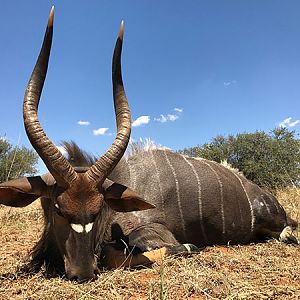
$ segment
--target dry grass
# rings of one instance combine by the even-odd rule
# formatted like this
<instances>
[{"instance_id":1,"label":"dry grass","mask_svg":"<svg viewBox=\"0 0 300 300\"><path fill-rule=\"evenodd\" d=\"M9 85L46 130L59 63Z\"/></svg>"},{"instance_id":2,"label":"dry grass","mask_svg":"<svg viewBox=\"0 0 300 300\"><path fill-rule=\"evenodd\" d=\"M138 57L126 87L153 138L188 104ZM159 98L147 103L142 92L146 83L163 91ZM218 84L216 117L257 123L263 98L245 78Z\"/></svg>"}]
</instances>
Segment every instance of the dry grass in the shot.
<instances>
[{"instance_id":1,"label":"dry grass","mask_svg":"<svg viewBox=\"0 0 300 300\"><path fill-rule=\"evenodd\" d=\"M4 207L0 207L0 220L1 224L0 239L0 299L115 299L276 299L300 299L300 270L299 261L300 247L284 245L274 240L264 244L229 247L210 247L199 254L186 258L168 258L152 267L134 271L124 270L117 270L102 273L96 281L83 284L79 284L59 278L46 279L42 271L34 276L22 277L22 274L16 274L16 270L29 250L37 240L41 232L43 222L38 204L35 204L25 209L13 209ZM300 189L292 189L291 190L278 192L279 199L291 216L300 222Z\"/></svg>"}]
</instances>

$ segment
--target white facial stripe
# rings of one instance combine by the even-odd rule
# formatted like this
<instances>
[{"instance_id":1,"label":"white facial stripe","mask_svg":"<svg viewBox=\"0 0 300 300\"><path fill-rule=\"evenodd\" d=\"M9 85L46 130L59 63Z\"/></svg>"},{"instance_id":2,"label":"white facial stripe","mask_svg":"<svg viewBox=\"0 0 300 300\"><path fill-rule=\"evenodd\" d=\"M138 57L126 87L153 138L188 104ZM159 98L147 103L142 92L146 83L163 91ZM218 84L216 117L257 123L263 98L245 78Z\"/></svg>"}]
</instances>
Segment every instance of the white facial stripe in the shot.
<instances>
[{"instance_id":1,"label":"white facial stripe","mask_svg":"<svg viewBox=\"0 0 300 300\"><path fill-rule=\"evenodd\" d=\"M87 233L91 231L93 227L93 224L95 223L89 223L85 225L77 224L71 224L71 228L78 233L82 233L85 232Z\"/></svg>"},{"instance_id":2,"label":"white facial stripe","mask_svg":"<svg viewBox=\"0 0 300 300\"><path fill-rule=\"evenodd\" d=\"M85 230L87 233L91 231L93 227L93 224L95 223L89 223L85 225Z\"/></svg>"},{"instance_id":3,"label":"white facial stripe","mask_svg":"<svg viewBox=\"0 0 300 300\"><path fill-rule=\"evenodd\" d=\"M56 202L55 206L58 210L59 208L59 206Z\"/></svg>"},{"instance_id":4,"label":"white facial stripe","mask_svg":"<svg viewBox=\"0 0 300 300\"><path fill-rule=\"evenodd\" d=\"M82 233L84 231L84 227L80 224L70 224L72 229L78 233Z\"/></svg>"}]
</instances>

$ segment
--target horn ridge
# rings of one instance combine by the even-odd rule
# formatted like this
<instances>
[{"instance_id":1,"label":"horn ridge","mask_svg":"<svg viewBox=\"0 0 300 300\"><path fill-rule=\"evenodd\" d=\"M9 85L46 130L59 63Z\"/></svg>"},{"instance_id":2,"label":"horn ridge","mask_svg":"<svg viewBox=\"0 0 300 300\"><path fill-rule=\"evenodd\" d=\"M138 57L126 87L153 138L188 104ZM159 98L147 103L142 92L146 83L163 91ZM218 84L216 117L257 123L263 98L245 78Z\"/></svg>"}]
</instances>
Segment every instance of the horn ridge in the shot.
<instances>
[{"instance_id":1,"label":"horn ridge","mask_svg":"<svg viewBox=\"0 0 300 300\"><path fill-rule=\"evenodd\" d=\"M53 175L59 186L66 188L78 177L74 169L47 136L41 126L37 115L38 107L43 87L47 72L53 34L54 7L52 7L49 17L47 26L42 46L35 66L27 86L24 98L23 109L24 126L28 137L32 145L46 165L49 171Z\"/></svg>"},{"instance_id":2,"label":"horn ridge","mask_svg":"<svg viewBox=\"0 0 300 300\"><path fill-rule=\"evenodd\" d=\"M121 57L123 40L124 30L124 24L122 20L114 51L112 63L112 74L113 90L114 106L116 118L117 134L112 145L99 159L90 169L87 173L87 176L96 183L103 182L113 169L122 157L127 147L129 141L131 130L131 115L123 84L121 66Z\"/></svg>"}]
</instances>

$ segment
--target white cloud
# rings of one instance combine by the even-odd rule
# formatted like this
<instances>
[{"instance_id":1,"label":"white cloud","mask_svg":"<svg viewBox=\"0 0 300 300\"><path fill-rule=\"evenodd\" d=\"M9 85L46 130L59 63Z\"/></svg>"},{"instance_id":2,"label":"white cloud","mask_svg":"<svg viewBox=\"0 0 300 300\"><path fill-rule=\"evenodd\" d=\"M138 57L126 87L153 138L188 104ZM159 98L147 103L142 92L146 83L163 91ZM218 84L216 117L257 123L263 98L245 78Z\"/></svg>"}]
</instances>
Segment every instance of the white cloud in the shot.
<instances>
[{"instance_id":1,"label":"white cloud","mask_svg":"<svg viewBox=\"0 0 300 300\"><path fill-rule=\"evenodd\" d=\"M96 136L103 135L107 132L109 128L101 128L93 130L93 134Z\"/></svg>"},{"instance_id":2,"label":"white cloud","mask_svg":"<svg viewBox=\"0 0 300 300\"><path fill-rule=\"evenodd\" d=\"M76 123L81 126L86 126L90 125L90 122L88 121L83 121L81 120Z\"/></svg>"},{"instance_id":3,"label":"white cloud","mask_svg":"<svg viewBox=\"0 0 300 300\"><path fill-rule=\"evenodd\" d=\"M168 113L167 118L169 121L174 121L178 119L180 117L177 115L169 114Z\"/></svg>"},{"instance_id":4,"label":"white cloud","mask_svg":"<svg viewBox=\"0 0 300 300\"><path fill-rule=\"evenodd\" d=\"M295 121L290 123L289 122L289 127L293 127L299 123L300 121L298 120Z\"/></svg>"},{"instance_id":5,"label":"white cloud","mask_svg":"<svg viewBox=\"0 0 300 300\"><path fill-rule=\"evenodd\" d=\"M154 118L154 120L159 122L163 123L167 122L167 120L166 116L165 116L161 114L159 118Z\"/></svg>"},{"instance_id":6,"label":"white cloud","mask_svg":"<svg viewBox=\"0 0 300 300\"><path fill-rule=\"evenodd\" d=\"M62 155L66 157L68 153L67 152L64 147L60 146L56 146L58 150L62 153Z\"/></svg>"},{"instance_id":7,"label":"white cloud","mask_svg":"<svg viewBox=\"0 0 300 300\"><path fill-rule=\"evenodd\" d=\"M181 108L176 108L176 107L172 110L175 111L175 114L165 114L167 115L161 114L158 118L154 118L154 120L161 123L165 123L169 121L172 122L176 121L180 116L183 111L183 109Z\"/></svg>"},{"instance_id":8,"label":"white cloud","mask_svg":"<svg viewBox=\"0 0 300 300\"><path fill-rule=\"evenodd\" d=\"M183 109L181 108L174 108L174 112L175 111L179 113L182 113L183 111Z\"/></svg>"},{"instance_id":9,"label":"white cloud","mask_svg":"<svg viewBox=\"0 0 300 300\"><path fill-rule=\"evenodd\" d=\"M141 116L139 117L135 120L133 121L132 126L134 127L138 127L142 125L148 124L150 121L150 116Z\"/></svg>"},{"instance_id":10,"label":"white cloud","mask_svg":"<svg viewBox=\"0 0 300 300\"><path fill-rule=\"evenodd\" d=\"M154 120L159 122L164 123L168 121L172 121L172 122L177 120L179 117L178 115L170 114L165 115L161 114L159 118L155 118Z\"/></svg>"},{"instance_id":11,"label":"white cloud","mask_svg":"<svg viewBox=\"0 0 300 300\"><path fill-rule=\"evenodd\" d=\"M230 80L232 81L224 82L223 83L224 87L228 87L229 86L237 83L237 81L235 80Z\"/></svg>"},{"instance_id":12,"label":"white cloud","mask_svg":"<svg viewBox=\"0 0 300 300\"><path fill-rule=\"evenodd\" d=\"M281 122L280 122L279 126L282 127L293 127L297 125L300 121L300 120L291 121L293 120L291 119L293 118L289 117L285 119Z\"/></svg>"}]
</instances>

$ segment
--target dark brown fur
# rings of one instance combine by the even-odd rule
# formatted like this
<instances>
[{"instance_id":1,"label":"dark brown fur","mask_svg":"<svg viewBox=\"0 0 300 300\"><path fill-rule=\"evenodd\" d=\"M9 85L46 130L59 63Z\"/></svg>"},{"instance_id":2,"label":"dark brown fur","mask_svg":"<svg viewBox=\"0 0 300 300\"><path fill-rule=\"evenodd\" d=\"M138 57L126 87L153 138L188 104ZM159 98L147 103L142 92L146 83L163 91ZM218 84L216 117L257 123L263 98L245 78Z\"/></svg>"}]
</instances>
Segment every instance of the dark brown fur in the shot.
<instances>
[{"instance_id":1,"label":"dark brown fur","mask_svg":"<svg viewBox=\"0 0 300 300\"><path fill-rule=\"evenodd\" d=\"M139 253L163 247L173 248L181 243L192 243L199 247L216 244L241 244L258 241L263 238L272 237L274 232L280 233L287 226L296 227L296 222L287 217L282 207L272 195L263 191L257 186L250 182L241 175L234 174L231 170L213 162L197 160L191 160L196 165L204 167L201 179L203 201L207 202L203 207L202 225L199 221L197 193L198 189L197 182L193 182L192 173L187 174L188 170L180 165L187 159L180 155L162 150L155 150L148 152L143 151L127 159L122 159L109 178L114 181L134 188L147 200L155 204L157 209L136 212L120 213L113 211L105 202L95 222L94 239L94 254L99 258L103 256L102 249L111 244L115 249L124 250L134 253ZM54 207L50 200L43 197L42 202L45 219L45 226L43 234L40 240L31 252L32 260L25 266L27 271L37 272L44 263L48 274L61 274L65 271L63 261L56 242L51 221L55 212ZM164 171L159 167L160 176L155 175L156 167L153 163L153 156L156 164L162 162L166 154L173 165L173 171L177 172L179 185L185 224L185 231L183 231L179 217L179 213L175 190L176 186L171 177L173 172L167 175L166 163L164 163ZM94 162L94 158L81 151L76 144L72 143L63 143L68 153L68 158L75 167L87 167ZM222 187L222 194L224 214L226 218L224 223L226 231L222 233L222 218L220 212L220 187ZM251 233L251 214L246 197L245 190L250 195L255 222ZM222 181L222 185L212 178L212 168ZM234 211L232 207L234 202L237 209L237 214L233 215ZM130 172L130 168L135 168L135 178ZM164 183L159 183L160 177L164 177ZM244 187L245 191L239 191L239 185ZM230 222L235 222L235 226L232 227ZM182 163L176 164L177 159ZM162 185L159 189L157 185ZM101 265L101 260L97 262Z\"/></svg>"}]
</instances>

